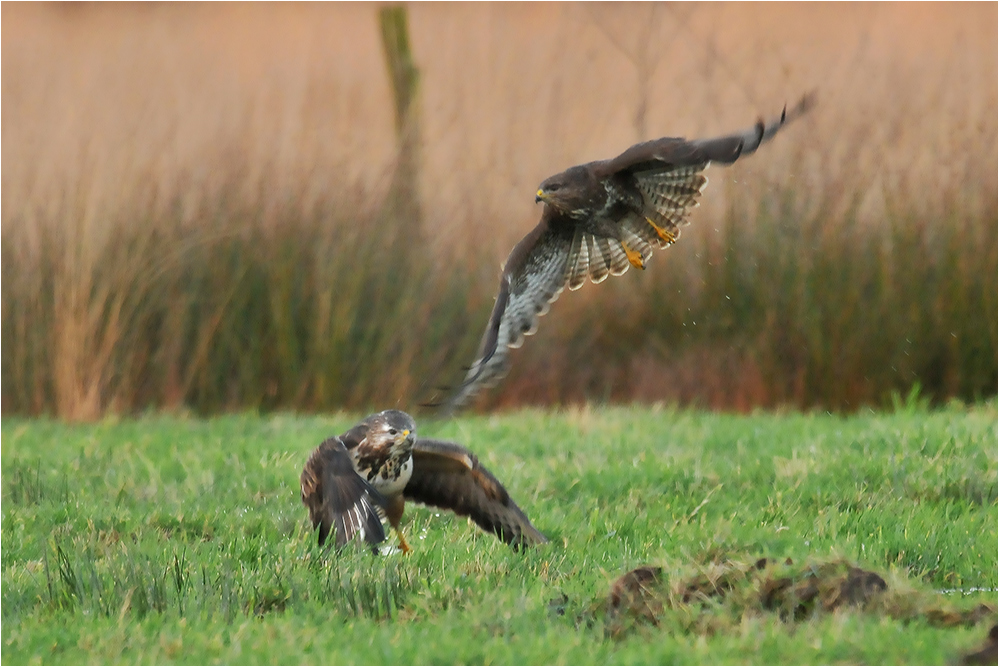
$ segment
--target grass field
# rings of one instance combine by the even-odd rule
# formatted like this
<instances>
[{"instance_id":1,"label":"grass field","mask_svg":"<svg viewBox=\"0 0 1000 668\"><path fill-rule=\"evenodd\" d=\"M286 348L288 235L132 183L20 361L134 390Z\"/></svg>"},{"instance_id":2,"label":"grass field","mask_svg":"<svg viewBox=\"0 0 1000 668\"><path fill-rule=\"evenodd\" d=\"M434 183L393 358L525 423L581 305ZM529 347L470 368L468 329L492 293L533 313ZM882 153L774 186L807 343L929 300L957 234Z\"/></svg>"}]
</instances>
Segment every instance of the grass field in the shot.
<instances>
[{"instance_id":1,"label":"grass field","mask_svg":"<svg viewBox=\"0 0 1000 668\"><path fill-rule=\"evenodd\" d=\"M423 424L422 434L459 440L479 454L552 543L521 555L455 517L410 505L404 523L414 554L373 556L359 549L335 555L315 548L298 497L298 475L309 451L323 438L351 426L358 415L318 417L237 415L205 420L157 415L74 426L50 420L2 419L3 544L2 643L4 663L881 663L947 663L980 644L995 616L997 577L997 403L929 411L912 399L898 402L896 412L841 417L818 413L723 415L669 409L584 407L557 412L530 411ZM615 578L640 564L658 564L671 582L709 571L723 559L748 564L764 556L801 565L842 558L883 574L890 590L867 606L785 620L749 600L676 603L655 626L638 624L626 633L610 633L603 603ZM987 622L941 626L982 601L993 607ZM942 590L989 590L966 595Z\"/></svg>"}]
</instances>

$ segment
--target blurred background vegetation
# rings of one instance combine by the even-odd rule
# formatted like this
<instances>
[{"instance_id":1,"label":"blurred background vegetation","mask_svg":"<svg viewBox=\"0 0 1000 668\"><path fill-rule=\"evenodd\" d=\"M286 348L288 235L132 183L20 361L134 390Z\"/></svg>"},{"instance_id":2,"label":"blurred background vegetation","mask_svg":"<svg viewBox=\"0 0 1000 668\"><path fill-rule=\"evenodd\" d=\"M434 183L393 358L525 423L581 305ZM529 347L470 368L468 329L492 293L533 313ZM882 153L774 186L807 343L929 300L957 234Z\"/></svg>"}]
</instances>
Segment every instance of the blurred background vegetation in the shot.
<instances>
[{"instance_id":1,"label":"blurred background vegetation","mask_svg":"<svg viewBox=\"0 0 1000 668\"><path fill-rule=\"evenodd\" d=\"M532 197L538 181L571 165L615 155L635 141L664 135L707 136L740 129L817 89L820 105L750 159L709 171L710 184L679 244L655 256L646 270L563 296L514 360L513 372L479 407L607 401L662 401L733 410L787 405L845 411L884 404L918 386L927 400L982 398L997 393L997 4L786 5L726 4L416 4L408 7L408 44L378 19L379 6L362 4L3 4L2 20L2 411L83 419L149 409L240 410L415 407L439 385L457 382L472 359L495 295L501 261L540 216ZM387 68L384 44L394 41L412 57L412 69ZM402 123L392 81L416 83Z\"/></svg>"}]
</instances>

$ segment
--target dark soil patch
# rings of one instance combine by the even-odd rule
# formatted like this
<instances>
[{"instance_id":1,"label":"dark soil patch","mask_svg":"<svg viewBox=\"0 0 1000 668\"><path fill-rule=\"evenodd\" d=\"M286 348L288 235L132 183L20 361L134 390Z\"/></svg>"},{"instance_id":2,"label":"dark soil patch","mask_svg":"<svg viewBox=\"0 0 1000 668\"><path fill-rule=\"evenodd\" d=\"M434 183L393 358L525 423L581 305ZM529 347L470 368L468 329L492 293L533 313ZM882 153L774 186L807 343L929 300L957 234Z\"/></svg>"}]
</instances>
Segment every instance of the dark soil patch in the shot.
<instances>
[{"instance_id":1,"label":"dark soil patch","mask_svg":"<svg viewBox=\"0 0 1000 668\"><path fill-rule=\"evenodd\" d=\"M987 638L982 648L963 657L961 661L961 665L980 665L984 666L997 665L1000 660L998 657L998 627L995 623L988 633Z\"/></svg>"},{"instance_id":2,"label":"dark soil patch","mask_svg":"<svg viewBox=\"0 0 1000 668\"><path fill-rule=\"evenodd\" d=\"M635 569L618 578L612 585L608 600L608 633L615 637L624 631L630 622L637 621L658 625L658 620L663 611L663 598L661 586L662 569L654 566L644 566Z\"/></svg>"},{"instance_id":3,"label":"dark soil patch","mask_svg":"<svg viewBox=\"0 0 1000 668\"><path fill-rule=\"evenodd\" d=\"M746 613L775 614L787 622L796 623L818 614L827 614L846 607L854 607L867 613L901 619L922 618L932 625L942 627L975 625L996 616L996 609L984 603L965 610L951 608L939 601L913 603L910 592L893 592L882 575L841 560L795 566L790 559L780 562L765 558L752 563L725 560L709 563L692 576L667 582L662 568L646 565L628 572L614 581L604 605L606 633L612 637L619 637L638 626L660 626L667 610L675 610L685 624L711 635L726 624L715 614L706 614L711 607L716 614L722 605L733 622ZM994 625L985 647L963 658L969 666L981 661L996 666L996 629Z\"/></svg>"},{"instance_id":4,"label":"dark soil patch","mask_svg":"<svg viewBox=\"0 0 1000 668\"><path fill-rule=\"evenodd\" d=\"M828 613L846 605L862 605L875 596L887 590L888 586L884 579L876 573L841 563L835 562L806 570L797 577L766 578L759 585L759 598L764 609L777 611L785 617L791 616L798 620L806 617L818 607Z\"/></svg>"}]
</instances>

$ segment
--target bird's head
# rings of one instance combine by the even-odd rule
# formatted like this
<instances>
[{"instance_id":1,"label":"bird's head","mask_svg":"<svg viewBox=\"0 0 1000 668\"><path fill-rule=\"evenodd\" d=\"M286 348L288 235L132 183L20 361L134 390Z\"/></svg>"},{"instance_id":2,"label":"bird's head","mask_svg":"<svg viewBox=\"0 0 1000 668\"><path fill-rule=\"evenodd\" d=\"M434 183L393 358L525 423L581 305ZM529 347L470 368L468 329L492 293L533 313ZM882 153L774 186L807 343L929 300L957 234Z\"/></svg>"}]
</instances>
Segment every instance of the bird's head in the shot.
<instances>
[{"instance_id":1,"label":"bird's head","mask_svg":"<svg viewBox=\"0 0 1000 668\"><path fill-rule=\"evenodd\" d=\"M586 208L589 203L587 199L588 188L586 187L592 179L591 173L583 166L577 166L545 179L540 185L536 193L536 202L543 202L565 213L570 213L576 210Z\"/></svg>"},{"instance_id":2,"label":"bird's head","mask_svg":"<svg viewBox=\"0 0 1000 668\"><path fill-rule=\"evenodd\" d=\"M376 442L382 447L387 447L391 450L398 452L412 449L416 434L416 427L413 418L405 412L390 409L370 416L364 421L368 428L367 440Z\"/></svg>"}]
</instances>

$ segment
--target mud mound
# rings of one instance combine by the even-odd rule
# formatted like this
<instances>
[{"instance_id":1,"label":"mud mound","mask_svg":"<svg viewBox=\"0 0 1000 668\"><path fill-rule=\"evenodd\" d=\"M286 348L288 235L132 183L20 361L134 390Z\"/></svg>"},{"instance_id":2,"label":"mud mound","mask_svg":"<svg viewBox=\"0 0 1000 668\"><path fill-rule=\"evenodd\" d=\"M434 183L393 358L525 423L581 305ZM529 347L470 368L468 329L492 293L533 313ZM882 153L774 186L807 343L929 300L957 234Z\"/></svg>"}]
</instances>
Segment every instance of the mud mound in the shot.
<instances>
[{"instance_id":1,"label":"mud mound","mask_svg":"<svg viewBox=\"0 0 1000 668\"><path fill-rule=\"evenodd\" d=\"M762 580L758 586L760 603L764 609L778 611L783 615L801 619L809 615L818 607L825 612L832 612L845 605L862 605L888 589L886 581L876 573L847 564L835 562L807 569L796 577L769 577Z\"/></svg>"},{"instance_id":2,"label":"mud mound","mask_svg":"<svg viewBox=\"0 0 1000 668\"><path fill-rule=\"evenodd\" d=\"M982 648L963 657L961 661L961 665L970 665L982 666L997 665L1000 660L998 657L998 627L995 623L988 633L987 638Z\"/></svg>"},{"instance_id":3,"label":"mud mound","mask_svg":"<svg viewBox=\"0 0 1000 668\"><path fill-rule=\"evenodd\" d=\"M855 607L868 613L900 619L922 618L934 626L947 627L959 625L970 626L996 616L996 609L982 603L970 609L957 609L942 600L915 600L911 591L892 591L884 576L842 560L808 563L797 567L790 559L780 562L764 558L751 563L734 560L715 561L698 567L694 574L668 582L661 567L645 565L628 572L613 582L603 606L606 634L616 638L639 626L661 624L668 609L689 630L712 635L745 614L776 614L786 622L797 623L817 614L827 614L846 607ZM984 647L962 659L967 665L982 661L996 665L996 627Z\"/></svg>"},{"instance_id":4,"label":"mud mound","mask_svg":"<svg viewBox=\"0 0 1000 668\"><path fill-rule=\"evenodd\" d=\"M659 618L663 611L663 597L660 585L662 576L662 569L654 566L644 566L635 569L618 578L612 585L608 600L608 622L616 628L623 619L639 620L657 625ZM624 629L616 629L616 633Z\"/></svg>"}]
</instances>

